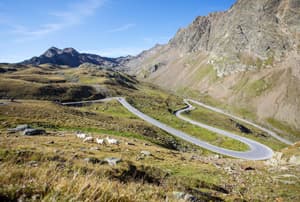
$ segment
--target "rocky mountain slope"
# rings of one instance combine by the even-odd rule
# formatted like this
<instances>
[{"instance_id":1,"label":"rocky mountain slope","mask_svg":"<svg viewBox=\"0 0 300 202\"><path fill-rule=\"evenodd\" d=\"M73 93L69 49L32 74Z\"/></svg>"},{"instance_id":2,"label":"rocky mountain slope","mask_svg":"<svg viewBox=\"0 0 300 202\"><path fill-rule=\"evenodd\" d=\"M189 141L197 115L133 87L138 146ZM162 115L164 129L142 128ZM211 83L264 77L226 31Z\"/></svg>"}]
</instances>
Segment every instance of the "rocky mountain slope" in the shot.
<instances>
[{"instance_id":1,"label":"rocky mountain slope","mask_svg":"<svg viewBox=\"0 0 300 202\"><path fill-rule=\"evenodd\" d=\"M45 52L45 53L38 57L34 57L28 60L21 62L21 64L26 65L36 65L45 64L62 65L66 65L72 67L77 67L82 64L85 63L89 63L102 66L109 67L117 67L122 66L123 63L127 61L130 57L111 58L103 57L93 54L80 53L74 49L72 48L59 49L55 47L52 47Z\"/></svg>"},{"instance_id":2,"label":"rocky mountain slope","mask_svg":"<svg viewBox=\"0 0 300 202\"><path fill-rule=\"evenodd\" d=\"M174 38L165 45L158 45L151 49L142 53L128 63L131 73L166 88L175 90L181 93L197 92L197 95L212 97L224 106L234 106L229 109L256 120L264 122L269 125L278 126L288 125L291 130L281 127L290 132L300 130L300 46L300 0L238 0L230 9L224 12L211 13L207 16L197 17L191 25L178 31Z\"/></svg>"}]
</instances>

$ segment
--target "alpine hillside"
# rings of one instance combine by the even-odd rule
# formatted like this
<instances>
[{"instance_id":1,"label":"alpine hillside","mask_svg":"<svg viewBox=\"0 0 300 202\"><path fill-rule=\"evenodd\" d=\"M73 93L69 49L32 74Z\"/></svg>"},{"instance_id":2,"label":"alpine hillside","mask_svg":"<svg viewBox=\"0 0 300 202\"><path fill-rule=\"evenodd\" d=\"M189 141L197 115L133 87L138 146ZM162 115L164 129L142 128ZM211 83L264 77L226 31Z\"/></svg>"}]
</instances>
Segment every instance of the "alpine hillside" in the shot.
<instances>
[{"instance_id":1,"label":"alpine hillside","mask_svg":"<svg viewBox=\"0 0 300 202\"><path fill-rule=\"evenodd\" d=\"M125 65L130 66L130 72L145 80L189 96L205 97L224 107L248 118L263 122L267 125L274 126L299 135L300 125L300 25L300 0L238 0L230 9L224 12L218 12L196 18L188 27L180 29L167 45L157 45L151 49L143 52Z\"/></svg>"}]
</instances>

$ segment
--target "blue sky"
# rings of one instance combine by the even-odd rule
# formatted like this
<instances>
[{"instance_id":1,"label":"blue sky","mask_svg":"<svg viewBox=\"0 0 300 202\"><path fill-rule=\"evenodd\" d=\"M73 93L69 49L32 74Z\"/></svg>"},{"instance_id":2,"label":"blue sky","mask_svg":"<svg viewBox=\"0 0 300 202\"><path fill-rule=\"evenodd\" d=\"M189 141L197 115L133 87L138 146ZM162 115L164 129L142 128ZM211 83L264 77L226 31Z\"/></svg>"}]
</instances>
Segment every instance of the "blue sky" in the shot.
<instances>
[{"instance_id":1,"label":"blue sky","mask_svg":"<svg viewBox=\"0 0 300 202\"><path fill-rule=\"evenodd\" d=\"M185 27L193 21L198 15L207 15L209 12L227 10L236 0L121 0L0 0L0 62L17 62L41 54L51 46L55 46L59 48L72 47L81 52L87 52L112 57L131 54L137 54L143 50L150 48L158 43L167 43L170 38L175 34L180 27Z\"/></svg>"}]
</instances>

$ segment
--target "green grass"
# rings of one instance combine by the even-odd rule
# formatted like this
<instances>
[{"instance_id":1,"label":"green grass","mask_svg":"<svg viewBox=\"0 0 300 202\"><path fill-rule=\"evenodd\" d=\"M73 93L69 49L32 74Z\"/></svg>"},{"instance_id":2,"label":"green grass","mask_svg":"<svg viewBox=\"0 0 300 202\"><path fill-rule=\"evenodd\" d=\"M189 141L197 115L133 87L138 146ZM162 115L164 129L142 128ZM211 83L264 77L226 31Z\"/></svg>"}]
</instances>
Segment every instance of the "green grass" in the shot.
<instances>
[{"instance_id":1,"label":"green grass","mask_svg":"<svg viewBox=\"0 0 300 202\"><path fill-rule=\"evenodd\" d=\"M263 65L266 66L272 66L274 63L275 57L274 59L274 54L273 53L269 55L267 59L263 61Z\"/></svg>"},{"instance_id":2,"label":"green grass","mask_svg":"<svg viewBox=\"0 0 300 202\"><path fill-rule=\"evenodd\" d=\"M216 113L202 107L198 106L194 104L194 105L197 109L185 114L185 116L193 120L195 120L224 130L232 132L232 133L246 137L262 143L270 147L275 150L279 150L285 147L286 145L282 143L271 137L267 137L267 138L261 135L262 134L269 136L268 135L262 131L254 127L249 125L242 122L236 122L243 125L252 131L252 134L246 134L241 132L234 124L230 119L230 118L224 115ZM236 144L238 143L227 141L225 142L230 146L232 144ZM240 147L245 147L242 143Z\"/></svg>"},{"instance_id":3,"label":"green grass","mask_svg":"<svg viewBox=\"0 0 300 202\"><path fill-rule=\"evenodd\" d=\"M214 69L213 65L212 65L206 64L208 65L204 65L198 68L196 72L194 74L192 79L196 81L200 81L206 77L209 77L210 81L212 82L217 80L217 75L215 70Z\"/></svg>"},{"instance_id":4,"label":"green grass","mask_svg":"<svg viewBox=\"0 0 300 202\"><path fill-rule=\"evenodd\" d=\"M248 84L246 88L245 87L245 91L248 95L249 96L258 96L262 95L265 91L269 89L271 85L267 81L263 79L258 79L260 80L257 80Z\"/></svg>"},{"instance_id":5,"label":"green grass","mask_svg":"<svg viewBox=\"0 0 300 202\"><path fill-rule=\"evenodd\" d=\"M255 113L254 114L254 109L234 106L229 106L205 94L201 94L196 91L185 89L180 90L175 93L181 94L185 97L189 97L198 100L206 104L217 107L221 109L225 109L242 118L250 120L254 122L258 119ZM232 127L228 122L228 117L219 117L218 113L211 112L202 108L198 106L196 111L192 111L189 115L192 116L192 120L197 120L201 122L206 123L210 125L214 125L222 129L227 130L234 132L237 132L235 128L234 131ZM257 136L259 137L250 137L269 146L275 150L279 150L286 146L285 144L279 142L273 138L267 138ZM254 128L255 134L258 135L262 132ZM241 86L246 85L247 81L241 80L242 83ZM197 113L197 109L200 110L200 113ZM221 123L225 120L227 120L225 123ZM249 126L250 129L254 127ZM215 124L219 122L221 124ZM246 123L242 125L247 125Z\"/></svg>"},{"instance_id":6,"label":"green grass","mask_svg":"<svg viewBox=\"0 0 300 202\"><path fill-rule=\"evenodd\" d=\"M270 124L274 127L284 132L285 133L287 133L288 137L292 138L291 140L297 141L298 139L299 141L300 135L300 131L293 128L287 125L289 124L285 123L284 123L273 118L269 118L268 117L267 122Z\"/></svg>"},{"instance_id":7,"label":"green grass","mask_svg":"<svg viewBox=\"0 0 300 202\"><path fill-rule=\"evenodd\" d=\"M131 119L137 119L134 115L127 110L118 102L114 100L113 101L97 104L95 104L78 108L80 110L88 112L94 112L98 114L100 116L104 114L114 117L118 118L119 117Z\"/></svg>"},{"instance_id":8,"label":"green grass","mask_svg":"<svg viewBox=\"0 0 300 202\"><path fill-rule=\"evenodd\" d=\"M228 107L229 110L235 112L233 113L237 114L243 118L252 120L253 121L257 119L257 117L255 113L253 111L255 110L251 108L237 107L231 106L233 107Z\"/></svg>"},{"instance_id":9,"label":"green grass","mask_svg":"<svg viewBox=\"0 0 300 202\"><path fill-rule=\"evenodd\" d=\"M241 63L249 66L254 66L258 68L261 68L263 65L263 60L259 59L261 58L255 57L246 53L240 53L238 56L239 59Z\"/></svg>"},{"instance_id":10,"label":"green grass","mask_svg":"<svg viewBox=\"0 0 300 202\"><path fill-rule=\"evenodd\" d=\"M80 77L79 82L83 84L104 84L108 79L104 77L98 77L87 76L83 77Z\"/></svg>"},{"instance_id":11,"label":"green grass","mask_svg":"<svg viewBox=\"0 0 300 202\"><path fill-rule=\"evenodd\" d=\"M107 111L95 112L86 110L90 107L99 107L101 110L101 104L92 105L87 107L87 109L83 108L62 107L49 102L33 101L27 101L24 103L18 103L0 107L0 113L6 121L6 125L0 125L0 128L10 127L14 127L19 124L28 124L33 126L56 130L65 130L95 132L101 133L116 134L120 136L132 137L146 140L159 145L170 148L170 142L174 141L181 145L187 145L181 141L137 118L122 108L119 103L113 102L111 107L108 103L103 103L102 107L107 108ZM115 110L114 105L118 106L122 110L119 112L115 111L113 115L111 112Z\"/></svg>"},{"instance_id":12,"label":"green grass","mask_svg":"<svg viewBox=\"0 0 300 202\"><path fill-rule=\"evenodd\" d=\"M143 90L144 93L143 96L139 95L134 96L128 99L135 107L144 113L156 119L177 129L187 133L200 139L208 142L212 144L230 149L236 150L243 151L247 150L247 146L237 141L230 138L225 137L188 123L177 118L172 112L183 107L184 106L181 98L175 96L171 96L163 92L147 89L149 90ZM151 99L151 102L147 101Z\"/></svg>"},{"instance_id":13,"label":"green grass","mask_svg":"<svg viewBox=\"0 0 300 202\"><path fill-rule=\"evenodd\" d=\"M244 79L239 79L239 80L231 89L236 92L239 92L244 89L248 82L248 78L242 78Z\"/></svg>"}]
</instances>

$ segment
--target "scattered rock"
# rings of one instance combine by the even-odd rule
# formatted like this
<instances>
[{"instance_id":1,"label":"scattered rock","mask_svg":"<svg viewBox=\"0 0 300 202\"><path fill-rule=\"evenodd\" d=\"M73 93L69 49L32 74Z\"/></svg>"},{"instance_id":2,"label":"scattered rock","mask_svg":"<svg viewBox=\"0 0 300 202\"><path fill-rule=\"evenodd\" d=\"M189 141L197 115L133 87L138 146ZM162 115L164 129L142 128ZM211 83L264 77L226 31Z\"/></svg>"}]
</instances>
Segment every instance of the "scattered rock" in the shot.
<instances>
[{"instance_id":1,"label":"scattered rock","mask_svg":"<svg viewBox=\"0 0 300 202\"><path fill-rule=\"evenodd\" d=\"M105 143L104 139L96 138L96 143L101 145L105 144Z\"/></svg>"},{"instance_id":2,"label":"scattered rock","mask_svg":"<svg viewBox=\"0 0 300 202\"><path fill-rule=\"evenodd\" d=\"M147 151L141 151L141 154L145 156L151 156L151 152Z\"/></svg>"},{"instance_id":3,"label":"scattered rock","mask_svg":"<svg viewBox=\"0 0 300 202\"><path fill-rule=\"evenodd\" d=\"M25 129L23 133L23 135L28 136L42 135L46 133L45 130L39 129Z\"/></svg>"},{"instance_id":4,"label":"scattered rock","mask_svg":"<svg viewBox=\"0 0 300 202\"><path fill-rule=\"evenodd\" d=\"M77 133L76 136L81 139L84 139L88 136L86 134L82 133Z\"/></svg>"},{"instance_id":5,"label":"scattered rock","mask_svg":"<svg viewBox=\"0 0 300 202\"><path fill-rule=\"evenodd\" d=\"M185 194L184 199L185 201L192 202L196 202L197 200L198 199L194 196L190 194Z\"/></svg>"},{"instance_id":6,"label":"scattered rock","mask_svg":"<svg viewBox=\"0 0 300 202\"><path fill-rule=\"evenodd\" d=\"M119 140L108 137L106 137L106 142L109 144L114 145L118 145L120 143Z\"/></svg>"},{"instance_id":7,"label":"scattered rock","mask_svg":"<svg viewBox=\"0 0 300 202\"><path fill-rule=\"evenodd\" d=\"M94 141L94 138L90 136L88 137L87 137L82 141L85 142L89 142L90 143Z\"/></svg>"},{"instance_id":8,"label":"scattered rock","mask_svg":"<svg viewBox=\"0 0 300 202\"><path fill-rule=\"evenodd\" d=\"M174 191L172 194L173 195L175 199L180 200L180 199L184 199L185 193L183 192L178 192Z\"/></svg>"},{"instance_id":9,"label":"scattered rock","mask_svg":"<svg viewBox=\"0 0 300 202\"><path fill-rule=\"evenodd\" d=\"M299 179L296 175L290 174L285 174L283 175L276 176L273 178L277 181L279 181L285 184L296 184L299 180Z\"/></svg>"},{"instance_id":10,"label":"scattered rock","mask_svg":"<svg viewBox=\"0 0 300 202\"><path fill-rule=\"evenodd\" d=\"M110 158L105 158L104 161L105 161L111 166L116 166L120 161L121 163L122 159L113 157L108 157Z\"/></svg>"},{"instance_id":11,"label":"scattered rock","mask_svg":"<svg viewBox=\"0 0 300 202\"><path fill-rule=\"evenodd\" d=\"M194 160L199 160L199 161L203 159L201 157L196 155L192 155L189 160L191 161Z\"/></svg>"},{"instance_id":12,"label":"scattered rock","mask_svg":"<svg viewBox=\"0 0 300 202\"><path fill-rule=\"evenodd\" d=\"M60 150L56 149L52 151L55 153L60 153Z\"/></svg>"},{"instance_id":13,"label":"scattered rock","mask_svg":"<svg viewBox=\"0 0 300 202\"><path fill-rule=\"evenodd\" d=\"M104 162L103 161L98 159L94 157L88 157L90 158L85 158L84 161L88 162L86 163L99 164L97 163L103 164Z\"/></svg>"},{"instance_id":14,"label":"scattered rock","mask_svg":"<svg viewBox=\"0 0 300 202\"><path fill-rule=\"evenodd\" d=\"M181 200L189 202L194 202L198 201L196 197L190 194L182 192L178 192L174 191L172 194L174 199L177 200Z\"/></svg>"},{"instance_id":15,"label":"scattered rock","mask_svg":"<svg viewBox=\"0 0 300 202\"><path fill-rule=\"evenodd\" d=\"M55 156L50 156L45 158L49 161L54 161L58 162L63 163L67 161L67 159L66 159L60 155L53 155Z\"/></svg>"},{"instance_id":16,"label":"scattered rock","mask_svg":"<svg viewBox=\"0 0 300 202\"><path fill-rule=\"evenodd\" d=\"M32 201L41 201L41 195L37 194L35 194L31 197Z\"/></svg>"},{"instance_id":17,"label":"scattered rock","mask_svg":"<svg viewBox=\"0 0 300 202\"><path fill-rule=\"evenodd\" d=\"M290 157L289 161L287 161L291 164L298 165L300 165L300 156L294 156Z\"/></svg>"},{"instance_id":18,"label":"scattered rock","mask_svg":"<svg viewBox=\"0 0 300 202\"><path fill-rule=\"evenodd\" d=\"M90 150L95 151L99 151L101 149L98 147L91 147Z\"/></svg>"},{"instance_id":19,"label":"scattered rock","mask_svg":"<svg viewBox=\"0 0 300 202\"><path fill-rule=\"evenodd\" d=\"M282 159L283 153L281 152L275 152L272 158L266 161L265 164L269 166L278 166L282 164L283 164L287 163Z\"/></svg>"},{"instance_id":20,"label":"scattered rock","mask_svg":"<svg viewBox=\"0 0 300 202\"><path fill-rule=\"evenodd\" d=\"M18 126L14 128L8 129L9 132L19 132L23 131L27 129L31 129L29 128L31 127L26 124L22 124L24 125L18 125Z\"/></svg>"},{"instance_id":21,"label":"scattered rock","mask_svg":"<svg viewBox=\"0 0 300 202\"><path fill-rule=\"evenodd\" d=\"M232 167L228 166L226 167L224 167L224 169L227 173L232 174L234 169Z\"/></svg>"},{"instance_id":22,"label":"scattered rock","mask_svg":"<svg viewBox=\"0 0 300 202\"><path fill-rule=\"evenodd\" d=\"M28 162L28 165L32 167L37 167L38 166L38 162L36 161L32 161Z\"/></svg>"},{"instance_id":23,"label":"scattered rock","mask_svg":"<svg viewBox=\"0 0 300 202\"><path fill-rule=\"evenodd\" d=\"M246 127L241 124L237 123L234 125L243 133L248 134L252 134L252 131Z\"/></svg>"},{"instance_id":24,"label":"scattered rock","mask_svg":"<svg viewBox=\"0 0 300 202\"><path fill-rule=\"evenodd\" d=\"M79 155L78 154L74 154L76 155L73 155L72 159L79 159Z\"/></svg>"},{"instance_id":25,"label":"scattered rock","mask_svg":"<svg viewBox=\"0 0 300 202\"><path fill-rule=\"evenodd\" d=\"M285 166L281 166L283 167L280 167L280 170L284 171L288 171L289 169L289 168Z\"/></svg>"},{"instance_id":26,"label":"scattered rock","mask_svg":"<svg viewBox=\"0 0 300 202\"><path fill-rule=\"evenodd\" d=\"M250 166L247 167L243 169L246 171L251 171L255 170L255 168Z\"/></svg>"}]
</instances>

